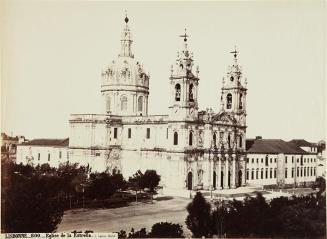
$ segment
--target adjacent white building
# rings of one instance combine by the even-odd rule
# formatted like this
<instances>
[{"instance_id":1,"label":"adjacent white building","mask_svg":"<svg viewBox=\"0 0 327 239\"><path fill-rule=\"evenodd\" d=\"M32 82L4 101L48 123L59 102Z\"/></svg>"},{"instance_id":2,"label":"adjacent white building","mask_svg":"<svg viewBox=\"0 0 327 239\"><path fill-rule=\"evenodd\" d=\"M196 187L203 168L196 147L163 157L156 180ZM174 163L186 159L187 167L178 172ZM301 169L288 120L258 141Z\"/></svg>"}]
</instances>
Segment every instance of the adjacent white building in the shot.
<instances>
[{"instance_id":1,"label":"adjacent white building","mask_svg":"<svg viewBox=\"0 0 327 239\"><path fill-rule=\"evenodd\" d=\"M17 145L16 163L28 164L34 166L45 164L48 164L53 167L58 167L62 163L69 161L69 155L68 151L69 139L68 138L64 139L36 139L26 142Z\"/></svg>"},{"instance_id":2,"label":"adjacent white building","mask_svg":"<svg viewBox=\"0 0 327 239\"><path fill-rule=\"evenodd\" d=\"M246 179L249 185L277 185L281 186L288 185L292 185L296 186L308 184L315 181L317 174L316 170L317 160L317 152L315 146L309 147L309 151L304 150L292 141L288 142L278 139L262 139L262 137L258 137L255 139L247 139L247 156L246 160L247 164L246 175Z\"/></svg>"}]
</instances>

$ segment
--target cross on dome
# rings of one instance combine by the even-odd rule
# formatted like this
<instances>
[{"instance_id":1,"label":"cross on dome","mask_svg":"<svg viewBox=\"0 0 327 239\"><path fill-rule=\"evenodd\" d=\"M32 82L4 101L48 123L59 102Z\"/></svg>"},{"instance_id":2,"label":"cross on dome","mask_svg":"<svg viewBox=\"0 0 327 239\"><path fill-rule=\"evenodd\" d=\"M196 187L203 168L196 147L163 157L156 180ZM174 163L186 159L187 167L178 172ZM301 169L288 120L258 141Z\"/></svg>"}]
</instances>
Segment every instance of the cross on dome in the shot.
<instances>
[{"instance_id":1,"label":"cross on dome","mask_svg":"<svg viewBox=\"0 0 327 239\"><path fill-rule=\"evenodd\" d=\"M234 51L229 52L233 54L234 54L234 59L237 59L237 56L238 52L236 48L236 44L234 47Z\"/></svg>"},{"instance_id":2,"label":"cross on dome","mask_svg":"<svg viewBox=\"0 0 327 239\"><path fill-rule=\"evenodd\" d=\"M186 29L185 27L185 31L184 35L180 35L180 37L184 37L184 42L187 42L187 37L188 37L190 36L186 34Z\"/></svg>"}]
</instances>

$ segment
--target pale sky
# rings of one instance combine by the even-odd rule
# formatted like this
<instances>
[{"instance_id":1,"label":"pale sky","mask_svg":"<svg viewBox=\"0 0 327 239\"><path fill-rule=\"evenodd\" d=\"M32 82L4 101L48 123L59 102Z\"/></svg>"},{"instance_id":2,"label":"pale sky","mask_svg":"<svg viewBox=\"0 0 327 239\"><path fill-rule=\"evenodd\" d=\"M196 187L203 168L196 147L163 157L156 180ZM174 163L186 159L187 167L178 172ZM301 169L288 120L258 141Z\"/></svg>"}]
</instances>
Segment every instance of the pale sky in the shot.
<instances>
[{"instance_id":1,"label":"pale sky","mask_svg":"<svg viewBox=\"0 0 327 239\"><path fill-rule=\"evenodd\" d=\"M325 138L325 115L326 103L325 88L326 45L325 6L324 2L222 2L141 2L47 1L12 1L1 4L2 11L1 88L1 131L18 135L24 135L28 138L58 138L69 137L69 114L74 113L104 113L100 89L102 69L118 56L120 49L120 38L124 24L125 10L127 10L134 41L132 47L136 60L141 62L150 74L149 114L167 114L168 110L170 65L175 63L177 52L183 45L182 39L177 36L183 34L185 26L189 35L189 49L194 52L195 65L199 65L200 70L199 93L199 109L212 108L216 113L220 105L220 90L223 77L232 61L232 56L229 52L237 45L239 52L239 62L248 81L247 110L247 138L260 135L266 138L279 138L287 140L295 138L303 138L313 142Z\"/></svg>"}]
</instances>

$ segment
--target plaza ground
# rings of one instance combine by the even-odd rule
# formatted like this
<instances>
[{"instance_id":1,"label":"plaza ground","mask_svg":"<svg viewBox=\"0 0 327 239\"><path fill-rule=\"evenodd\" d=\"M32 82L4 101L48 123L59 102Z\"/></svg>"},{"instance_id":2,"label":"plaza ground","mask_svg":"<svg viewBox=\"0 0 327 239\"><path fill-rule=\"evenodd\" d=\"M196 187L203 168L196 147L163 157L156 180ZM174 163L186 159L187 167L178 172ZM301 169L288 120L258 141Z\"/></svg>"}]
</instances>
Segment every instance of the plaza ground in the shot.
<instances>
[{"instance_id":1,"label":"plaza ground","mask_svg":"<svg viewBox=\"0 0 327 239\"><path fill-rule=\"evenodd\" d=\"M131 228L138 230L145 228L149 231L154 223L165 221L182 224L185 231L186 227L184 222L187 215L186 207L190 200L185 198L175 197L159 197L158 200L154 200L152 204L151 202L145 203L132 203L130 206L111 209L79 209L66 211L62 221L58 227L57 232L71 232L75 230L80 231L91 230L95 232L116 232L123 230L130 232Z\"/></svg>"},{"instance_id":2,"label":"plaza ground","mask_svg":"<svg viewBox=\"0 0 327 239\"><path fill-rule=\"evenodd\" d=\"M181 224L186 235L190 234L186 226L185 221L187 214L186 206L191 202L190 195L190 191L184 190L169 190L167 189L160 192L156 199L151 202L146 202L132 203L128 206L124 207L107 209L79 209L69 210L65 212L62 222L58 226L57 232L66 232L90 230L96 232L116 232L123 230L128 233L133 227L136 231L145 228L150 231L153 224L164 221ZM230 200L235 199L242 200L246 195L255 196L257 191L261 191L264 197L268 200L277 197L284 196L288 197L292 195L304 195L314 191L309 188L302 188L282 190L260 190L254 187L244 187L235 189L215 191L202 191L203 195L208 199L217 200L217 199ZM196 192L191 192L193 197Z\"/></svg>"}]
</instances>

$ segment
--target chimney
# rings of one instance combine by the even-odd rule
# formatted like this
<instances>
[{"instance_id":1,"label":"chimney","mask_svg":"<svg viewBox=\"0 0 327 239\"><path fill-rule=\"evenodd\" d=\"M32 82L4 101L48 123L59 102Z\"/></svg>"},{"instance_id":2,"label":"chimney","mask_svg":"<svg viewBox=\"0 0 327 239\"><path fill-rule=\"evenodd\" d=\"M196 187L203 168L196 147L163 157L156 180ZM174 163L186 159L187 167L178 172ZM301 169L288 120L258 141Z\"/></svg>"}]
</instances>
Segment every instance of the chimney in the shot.
<instances>
[{"instance_id":1,"label":"chimney","mask_svg":"<svg viewBox=\"0 0 327 239\"><path fill-rule=\"evenodd\" d=\"M262 136L256 136L256 139L262 139Z\"/></svg>"}]
</instances>

